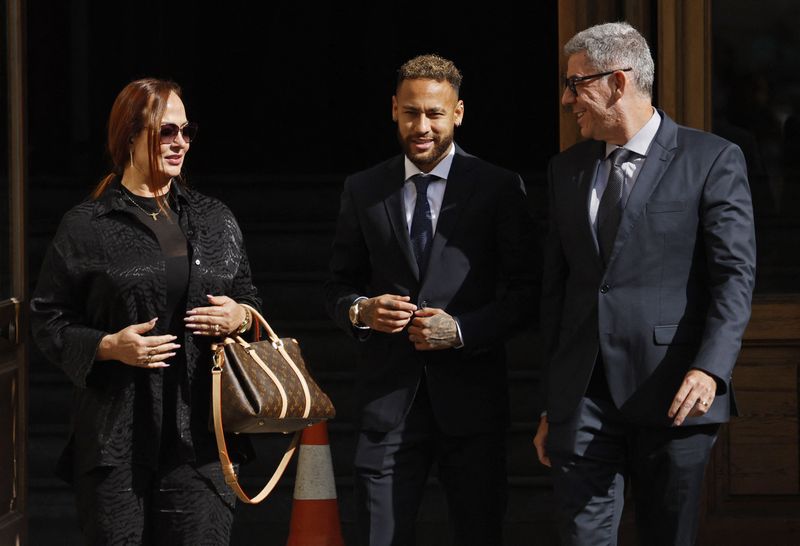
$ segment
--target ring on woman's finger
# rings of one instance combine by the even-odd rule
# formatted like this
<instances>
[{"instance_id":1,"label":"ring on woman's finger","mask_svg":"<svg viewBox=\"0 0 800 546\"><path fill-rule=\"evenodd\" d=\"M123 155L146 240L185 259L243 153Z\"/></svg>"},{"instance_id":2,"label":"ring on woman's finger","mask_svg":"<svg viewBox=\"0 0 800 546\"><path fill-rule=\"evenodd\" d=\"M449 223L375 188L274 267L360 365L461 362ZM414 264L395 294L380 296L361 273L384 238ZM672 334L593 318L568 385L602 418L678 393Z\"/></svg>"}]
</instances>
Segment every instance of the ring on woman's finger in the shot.
<instances>
[{"instance_id":1,"label":"ring on woman's finger","mask_svg":"<svg viewBox=\"0 0 800 546\"><path fill-rule=\"evenodd\" d=\"M215 334L219 334L220 332L220 326L219 324L215 324L214 326L214 330Z\"/></svg>"},{"instance_id":2,"label":"ring on woman's finger","mask_svg":"<svg viewBox=\"0 0 800 546\"><path fill-rule=\"evenodd\" d=\"M152 358L152 354L148 354L147 357L145 364L148 365L150 365Z\"/></svg>"}]
</instances>

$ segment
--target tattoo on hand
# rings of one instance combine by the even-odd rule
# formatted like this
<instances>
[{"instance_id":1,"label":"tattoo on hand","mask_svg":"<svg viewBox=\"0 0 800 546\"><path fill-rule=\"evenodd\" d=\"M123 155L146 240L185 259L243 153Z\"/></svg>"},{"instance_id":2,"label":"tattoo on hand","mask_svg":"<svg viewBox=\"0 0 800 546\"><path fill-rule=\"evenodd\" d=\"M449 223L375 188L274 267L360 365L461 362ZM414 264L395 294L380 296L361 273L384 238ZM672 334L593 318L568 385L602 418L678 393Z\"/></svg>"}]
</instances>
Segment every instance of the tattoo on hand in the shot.
<instances>
[{"instance_id":1,"label":"tattoo on hand","mask_svg":"<svg viewBox=\"0 0 800 546\"><path fill-rule=\"evenodd\" d=\"M455 321L450 315L436 315L431 317L428 323L428 327L432 333L427 338L428 344L436 348L445 348L453 346L457 343L457 329Z\"/></svg>"}]
</instances>

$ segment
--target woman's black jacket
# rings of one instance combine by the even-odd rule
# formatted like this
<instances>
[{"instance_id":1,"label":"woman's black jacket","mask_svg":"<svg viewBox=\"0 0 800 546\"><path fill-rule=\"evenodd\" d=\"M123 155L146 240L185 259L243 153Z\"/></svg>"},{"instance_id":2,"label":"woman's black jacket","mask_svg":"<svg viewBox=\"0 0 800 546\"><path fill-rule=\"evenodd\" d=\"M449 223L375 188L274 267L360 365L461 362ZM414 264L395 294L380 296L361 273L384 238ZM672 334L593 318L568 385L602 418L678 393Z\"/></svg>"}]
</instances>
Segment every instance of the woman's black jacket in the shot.
<instances>
[{"instance_id":1,"label":"woman's black jacket","mask_svg":"<svg viewBox=\"0 0 800 546\"><path fill-rule=\"evenodd\" d=\"M31 300L31 321L34 340L47 358L66 373L75 385L70 440L58 469L63 478L99 466L141 464L156 468L159 461L162 421L174 417L161 415L165 369L136 368L116 361L94 361L100 339L131 325L163 315L167 297L165 263L157 238L132 213L124 201L117 178L97 200L87 200L66 213L45 258L37 286ZM240 228L230 210L217 200L173 183L171 202L189 246L190 270L187 297L187 309L209 305L205 295L224 295L259 308L261 304L254 286ZM177 409L178 455L184 460L214 456L213 436L208 429L212 337L194 336L190 331L168 332L162 319L148 335L174 334L185 351L185 363L178 382Z\"/></svg>"}]
</instances>

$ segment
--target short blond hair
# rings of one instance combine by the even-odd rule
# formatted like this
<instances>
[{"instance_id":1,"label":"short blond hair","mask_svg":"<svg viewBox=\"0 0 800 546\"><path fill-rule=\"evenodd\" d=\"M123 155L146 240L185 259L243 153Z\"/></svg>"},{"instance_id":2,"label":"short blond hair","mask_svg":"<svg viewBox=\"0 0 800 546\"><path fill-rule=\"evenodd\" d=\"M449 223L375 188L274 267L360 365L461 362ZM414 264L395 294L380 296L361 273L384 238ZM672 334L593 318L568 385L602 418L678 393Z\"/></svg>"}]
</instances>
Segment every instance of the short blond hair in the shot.
<instances>
[{"instance_id":1,"label":"short blond hair","mask_svg":"<svg viewBox=\"0 0 800 546\"><path fill-rule=\"evenodd\" d=\"M398 70L397 83L398 88L404 80L415 79L430 79L438 81L447 81L455 89L457 96L459 91L462 80L462 76L460 72L453 62L436 54L425 54L413 58L404 63Z\"/></svg>"}]
</instances>

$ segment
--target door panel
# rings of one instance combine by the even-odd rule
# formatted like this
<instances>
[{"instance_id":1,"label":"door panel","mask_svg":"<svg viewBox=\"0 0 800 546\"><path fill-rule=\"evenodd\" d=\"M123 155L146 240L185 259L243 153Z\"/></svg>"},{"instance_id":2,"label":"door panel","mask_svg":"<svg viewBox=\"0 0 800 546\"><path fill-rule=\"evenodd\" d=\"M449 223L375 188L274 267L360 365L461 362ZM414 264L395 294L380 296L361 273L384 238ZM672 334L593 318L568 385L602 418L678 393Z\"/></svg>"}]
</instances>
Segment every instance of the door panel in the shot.
<instances>
[{"instance_id":1,"label":"door panel","mask_svg":"<svg viewBox=\"0 0 800 546\"><path fill-rule=\"evenodd\" d=\"M0 545L17 545L26 543L26 501L27 369L27 329L23 311L27 294L24 219L25 214L24 139L24 118L22 64L22 29L21 0L0 0Z\"/></svg>"},{"instance_id":2,"label":"door panel","mask_svg":"<svg viewBox=\"0 0 800 546\"><path fill-rule=\"evenodd\" d=\"M9 211L9 173L8 150L8 111L7 90L8 86L7 69L6 24L2 23L0 27L0 211ZM10 295L11 288L10 277L10 266L11 252L8 244L10 224L5 220L6 215L2 214L3 219L0 223L0 301L7 299ZM6 10L6 0L0 0L0 14L4 14ZM0 20L6 19L0 15Z\"/></svg>"},{"instance_id":3,"label":"door panel","mask_svg":"<svg viewBox=\"0 0 800 546\"><path fill-rule=\"evenodd\" d=\"M797 425L800 412L800 295L755 296L751 321L745 336L743 348L733 376L740 414L722 429L707 476L707 497L706 514L701 529L701 543L738 545L761 544L800 544L800 430Z\"/></svg>"},{"instance_id":4,"label":"door panel","mask_svg":"<svg viewBox=\"0 0 800 546\"><path fill-rule=\"evenodd\" d=\"M707 56L713 81L710 103L712 131L738 144L745 155L754 206L758 252L756 287L752 316L733 378L741 413L722 432L709 473L708 515L703 534L707 541L732 544L800 544L800 320L800 255L794 250L800 229L800 130L800 79L796 54L800 37L791 24L800 16L800 7L795 0L765 0L755 3L744 0L710 0L708 33L711 37Z\"/></svg>"},{"instance_id":5,"label":"door panel","mask_svg":"<svg viewBox=\"0 0 800 546\"><path fill-rule=\"evenodd\" d=\"M4 371L0 371L0 437L12 440L0 443L0 469L13 469L9 472L5 471L0 472L0 507L9 507L13 510L16 500L16 478L13 471L16 466L16 443L15 439L16 433L16 391L17 385L15 369L13 367Z\"/></svg>"}]
</instances>

